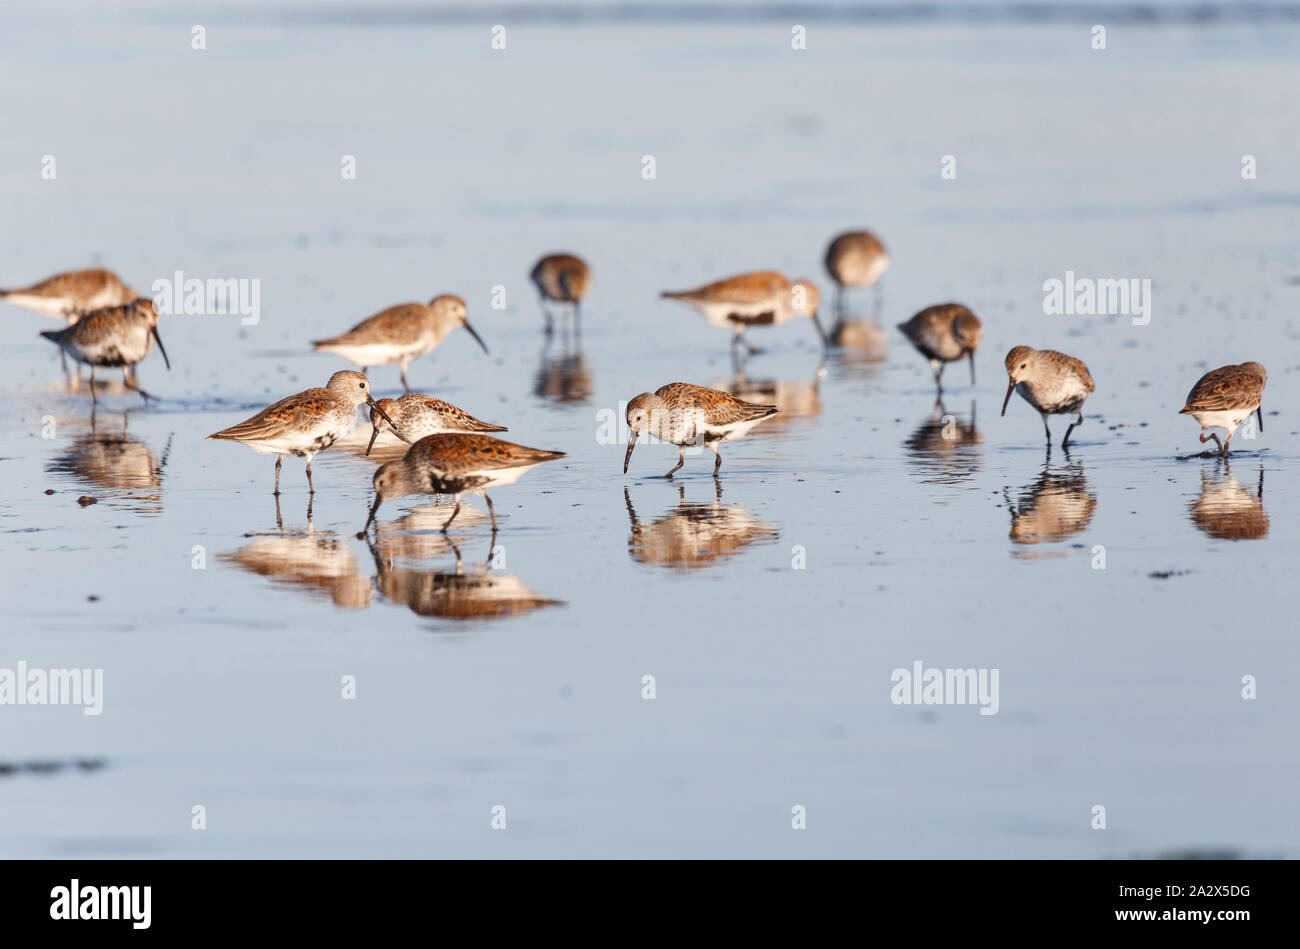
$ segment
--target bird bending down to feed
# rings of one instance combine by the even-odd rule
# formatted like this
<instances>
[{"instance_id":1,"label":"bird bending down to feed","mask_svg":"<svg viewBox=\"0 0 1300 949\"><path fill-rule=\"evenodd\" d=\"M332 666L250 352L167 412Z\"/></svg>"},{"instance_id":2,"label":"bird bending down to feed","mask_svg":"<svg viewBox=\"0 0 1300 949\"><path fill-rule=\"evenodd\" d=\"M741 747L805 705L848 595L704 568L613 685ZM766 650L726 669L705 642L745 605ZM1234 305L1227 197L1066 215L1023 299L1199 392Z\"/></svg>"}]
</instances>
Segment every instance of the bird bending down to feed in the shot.
<instances>
[{"instance_id":1,"label":"bird bending down to feed","mask_svg":"<svg viewBox=\"0 0 1300 949\"><path fill-rule=\"evenodd\" d=\"M728 393L685 383L670 383L651 393L638 394L627 405L626 418L630 431L624 466L626 474L638 436L648 433L660 440L679 446L679 462L663 477L670 478L683 466L686 447L698 444L715 452L714 476L719 472L721 457L717 447L720 443L741 438L760 421L777 414L776 406L746 402Z\"/></svg>"}]
</instances>

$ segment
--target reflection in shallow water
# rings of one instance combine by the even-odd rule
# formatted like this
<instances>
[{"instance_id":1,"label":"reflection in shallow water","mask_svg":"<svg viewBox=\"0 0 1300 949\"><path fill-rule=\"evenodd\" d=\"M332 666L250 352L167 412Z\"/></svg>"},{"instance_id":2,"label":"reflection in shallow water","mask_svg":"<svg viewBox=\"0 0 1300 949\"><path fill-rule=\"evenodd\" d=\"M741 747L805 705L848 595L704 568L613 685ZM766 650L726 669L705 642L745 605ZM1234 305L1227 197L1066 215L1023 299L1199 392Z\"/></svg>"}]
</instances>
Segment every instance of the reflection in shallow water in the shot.
<instances>
[{"instance_id":1,"label":"reflection in shallow water","mask_svg":"<svg viewBox=\"0 0 1300 949\"><path fill-rule=\"evenodd\" d=\"M766 421L755 433L771 433L787 430L794 422L818 416L822 411L820 385L826 371L824 364L819 364L810 381L795 380L754 379L746 375L743 365L737 364L733 377L712 382L711 388L727 392L745 401L777 406L778 414Z\"/></svg>"},{"instance_id":2,"label":"reflection in shallow water","mask_svg":"<svg viewBox=\"0 0 1300 949\"><path fill-rule=\"evenodd\" d=\"M936 400L929 417L924 420L904 443L911 464L922 472L923 483L956 484L970 480L981 467L982 454L978 449L983 439L976 425L976 403L972 400L970 407L969 422L963 422L959 416L949 413L941 400Z\"/></svg>"},{"instance_id":3,"label":"reflection in shallow water","mask_svg":"<svg viewBox=\"0 0 1300 949\"><path fill-rule=\"evenodd\" d=\"M541 360L534 384L534 393L537 397L560 403L582 403L590 398L594 390L594 384L590 363L582 353L577 336L572 341L567 331L563 336L556 354L551 353L551 341L549 335L542 349Z\"/></svg>"},{"instance_id":4,"label":"reflection in shallow water","mask_svg":"<svg viewBox=\"0 0 1300 949\"><path fill-rule=\"evenodd\" d=\"M1012 517L1010 536L1013 543L1020 545L1033 545L1059 542L1084 530L1089 526L1097 505L1096 498L1089 487L1081 464L1075 463L1056 469L1046 468L1035 482L1021 489L1018 499L1014 503L1004 488L1004 496ZM1015 555L1022 558L1034 558L1064 555L1062 551L1049 552L1016 550Z\"/></svg>"},{"instance_id":5,"label":"reflection in shallow water","mask_svg":"<svg viewBox=\"0 0 1300 949\"><path fill-rule=\"evenodd\" d=\"M499 571L505 552L495 546L495 533L486 549L487 560L466 568L462 563L460 545L440 531L449 514L450 505L431 505L417 509L398 519L377 526L375 542L370 547L377 572L377 585L382 595L391 602L408 607L417 615L456 619L490 619L521 615L542 607L564 605L562 601L550 599L527 588L519 578ZM410 561L449 555L456 557L454 570L418 569ZM464 507L457 521L458 529L467 526L464 522L487 519L484 514Z\"/></svg>"},{"instance_id":6,"label":"reflection in shallow water","mask_svg":"<svg viewBox=\"0 0 1300 949\"><path fill-rule=\"evenodd\" d=\"M276 532L246 534L254 540L237 550L218 554L218 559L269 579L275 584L297 588L314 595L327 595L338 606L349 609L366 608L373 598L373 578L361 574L360 563L345 540L331 532L315 530L312 521L312 507L308 502L306 530L284 530L278 496L276 502Z\"/></svg>"},{"instance_id":7,"label":"reflection in shallow water","mask_svg":"<svg viewBox=\"0 0 1300 949\"><path fill-rule=\"evenodd\" d=\"M111 497L137 502L129 507L136 513L157 514L162 512L161 493L162 478L171 444L170 437L160 457L155 455L147 443L130 435L128 428L128 413L123 413L120 430L105 422L105 417L92 413L88 420L55 420L55 433L66 427L77 428L89 424L89 431L74 437L69 447L53 456L46 464L46 473L73 478L89 488L106 490Z\"/></svg>"},{"instance_id":8,"label":"reflection in shallow water","mask_svg":"<svg viewBox=\"0 0 1300 949\"><path fill-rule=\"evenodd\" d=\"M1201 472L1202 487L1200 496L1189 506L1190 517L1201 530L1215 538L1228 540L1261 539L1268 535L1269 521L1262 502L1264 476L1263 467L1259 467L1257 491L1253 493L1234 478L1227 463L1219 458L1215 460L1213 473L1203 468Z\"/></svg>"},{"instance_id":9,"label":"reflection in shallow water","mask_svg":"<svg viewBox=\"0 0 1300 949\"><path fill-rule=\"evenodd\" d=\"M644 524L639 520L626 486L624 492L631 528L628 544L631 558L642 563L681 569L696 569L722 562L753 542L772 542L780 535L777 528L757 520L745 509L736 505L723 505L721 482L715 478L715 499L709 502L688 502L685 498L685 485L678 485L679 504L653 523Z\"/></svg>"},{"instance_id":10,"label":"reflection in shallow water","mask_svg":"<svg viewBox=\"0 0 1300 949\"><path fill-rule=\"evenodd\" d=\"M869 320L841 320L834 325L829 335L832 345L842 348L852 353L858 361L882 361L887 353L889 337L887 332L875 319Z\"/></svg>"}]
</instances>

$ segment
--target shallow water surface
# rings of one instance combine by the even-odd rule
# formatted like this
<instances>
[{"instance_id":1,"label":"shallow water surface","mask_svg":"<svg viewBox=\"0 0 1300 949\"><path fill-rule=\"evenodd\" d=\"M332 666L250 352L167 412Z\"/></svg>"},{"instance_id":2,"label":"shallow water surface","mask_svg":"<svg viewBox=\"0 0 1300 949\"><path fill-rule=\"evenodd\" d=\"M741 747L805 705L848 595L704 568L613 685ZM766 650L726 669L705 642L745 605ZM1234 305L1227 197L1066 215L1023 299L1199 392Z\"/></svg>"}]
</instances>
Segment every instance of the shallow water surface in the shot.
<instances>
[{"instance_id":1,"label":"shallow water surface","mask_svg":"<svg viewBox=\"0 0 1300 949\"><path fill-rule=\"evenodd\" d=\"M1095 54L1083 25L824 24L797 53L780 24L521 26L498 54L478 24L318 23L232 15L192 52L187 18L141 6L130 24L83 19L69 37L36 18L0 31L6 126L0 145L1 285L102 262L142 289L171 274L260 280L261 317L164 316L171 373L154 354L139 369L152 402L107 384L93 414L87 388L64 381L42 317L0 303L4 352L1 666L102 668L103 714L52 706L0 706L0 852L12 856L1131 856L1204 851L1295 856L1297 673L1297 273L1296 24L1125 25ZM491 353L460 332L408 372L413 386L508 427L507 439L568 453L493 495L502 528L493 539L482 500L470 500L446 537L447 500L420 496L384 503L376 530L360 541L375 463L401 455L390 435L365 459L368 424L316 460L310 503L300 459L287 458L277 503L271 457L203 437L347 365L306 345L390 304L458 292ZM657 293L764 266L825 282L820 255L834 232L865 224L884 237L893 259L880 304L858 291L828 355L805 320L750 333L765 352L734 365L725 334ZM725 389L781 411L723 452L720 480L706 451L665 482L675 450L642 442L623 476L623 443L604 435L628 398L678 379ZM1016 396L1000 418L1006 350L1022 342L1084 359L1098 384L1068 452L1045 448L1038 416ZM1203 457L1182 399L1204 370L1250 358L1269 367L1262 433L1234 439L1231 461ZM954 364L940 403L928 367L893 327L923 305L964 301L985 321L975 384ZM595 274L580 336L545 339L527 272L542 252L581 252ZM1044 316L1043 281L1066 274L1152 279L1153 319ZM891 702L893 671L924 667L999 670L998 710ZM398 394L396 368L371 370L376 395ZM40 180L38 157L57 156L58 178ZM1259 178L1240 178L1245 153L1258 156ZM939 178L942 156L956 156L956 180ZM344 155L357 157L357 180L340 178ZM1258 699L1242 700L1243 676L1257 677ZM791 830L794 806L806 807L807 831Z\"/></svg>"}]
</instances>

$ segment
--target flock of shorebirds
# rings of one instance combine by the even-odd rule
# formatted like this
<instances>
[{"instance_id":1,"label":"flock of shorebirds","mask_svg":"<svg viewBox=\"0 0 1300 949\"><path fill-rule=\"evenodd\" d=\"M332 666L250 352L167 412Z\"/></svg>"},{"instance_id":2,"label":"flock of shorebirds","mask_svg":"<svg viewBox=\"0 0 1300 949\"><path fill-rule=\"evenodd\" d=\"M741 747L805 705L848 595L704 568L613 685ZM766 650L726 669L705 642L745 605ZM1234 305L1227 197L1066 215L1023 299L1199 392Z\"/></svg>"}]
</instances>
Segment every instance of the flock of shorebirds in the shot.
<instances>
[{"instance_id":1,"label":"flock of shorebirds","mask_svg":"<svg viewBox=\"0 0 1300 949\"><path fill-rule=\"evenodd\" d=\"M354 429L359 406L369 406L372 432L366 455L384 430L411 446L402 459L379 466L373 477L375 499L360 535L364 537L384 499L417 493L452 494L456 504L442 531L458 516L462 494L479 492L487 502L494 533L497 525L488 490L517 480L529 468L564 457L564 453L531 448L491 436L507 428L481 421L453 404L408 389L405 371L413 360L432 351L456 328L464 327L487 352L486 345L469 323L465 300L446 293L426 303L407 303L385 309L338 336L313 342L316 350L339 355L362 369L336 371L325 386L293 394L209 438L237 441L258 452L276 455L275 492L278 496L283 455L304 457L309 491L313 492L311 460ZM122 368L124 384L149 398L136 380L135 368L156 346L171 368L158 331L159 309L109 270L91 269L60 274L23 289L0 291L0 299L67 321L64 329L41 332L67 357L90 367L92 399L96 399L95 368ZM646 434L679 447L679 460L666 477L683 467L687 447L702 446L715 452L714 477L722 464L718 445L741 437L778 408L744 401L726 392L684 383L672 383L629 400L626 411L629 436L624 463L625 474L638 437ZM820 292L810 280L790 280L776 271L758 271L724 279L694 289L661 294L698 310L710 324L732 331L731 348L757 352L744 335L751 327L779 325L797 317L810 318L824 346L829 342L818 318ZM1050 415L1075 415L1060 444L1065 448L1075 427L1083 422L1083 405L1096 386L1086 365L1074 356L1021 345L1004 357L1009 382L1001 414L1016 391L1041 415L1050 449ZM1234 430L1253 413L1263 429L1261 402L1267 374L1258 362L1216 368L1196 381L1181 411L1201 423L1200 442L1213 439L1225 458ZM967 359L975 383L974 356L980 345L983 324L967 306L948 302L924 309L897 327L930 363L939 391L946 364ZM850 288L878 288L891 259L879 239L865 230L839 234L828 246L824 264L837 289L837 312ZM539 293L548 335L554 327L550 304L565 305L575 331L591 280L589 266L576 255L554 254L541 258L530 275ZM366 371L380 365L398 365L405 395L397 399L373 399ZM1211 429L1226 430L1223 441Z\"/></svg>"}]
</instances>

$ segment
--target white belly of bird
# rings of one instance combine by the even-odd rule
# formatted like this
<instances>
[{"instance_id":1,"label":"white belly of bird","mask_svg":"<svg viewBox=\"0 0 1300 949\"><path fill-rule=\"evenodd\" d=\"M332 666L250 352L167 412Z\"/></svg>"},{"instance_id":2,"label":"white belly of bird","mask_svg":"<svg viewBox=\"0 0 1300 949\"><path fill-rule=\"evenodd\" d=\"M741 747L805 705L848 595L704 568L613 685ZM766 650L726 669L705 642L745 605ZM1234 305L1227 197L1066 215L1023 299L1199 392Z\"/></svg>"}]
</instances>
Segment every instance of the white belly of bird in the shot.
<instances>
[{"instance_id":1,"label":"white belly of bird","mask_svg":"<svg viewBox=\"0 0 1300 949\"><path fill-rule=\"evenodd\" d=\"M277 454L316 454L350 433L356 425L355 411L348 419L333 417L311 429L306 429L256 441L249 440L242 442L248 447L260 453Z\"/></svg>"},{"instance_id":2,"label":"white belly of bird","mask_svg":"<svg viewBox=\"0 0 1300 949\"><path fill-rule=\"evenodd\" d=\"M322 351L334 353L359 366L372 366L396 364L406 359L413 359L429 351L433 347L424 341L419 343L398 345L389 343L357 344L343 344L321 347Z\"/></svg>"},{"instance_id":3,"label":"white belly of bird","mask_svg":"<svg viewBox=\"0 0 1300 949\"><path fill-rule=\"evenodd\" d=\"M783 310L778 300L742 303L716 302L696 303L692 304L703 314L710 325L722 327L734 327L746 325L730 319L733 315L748 318L757 317L768 313L773 314L772 320L773 324L780 324L789 318L789 313Z\"/></svg>"},{"instance_id":4,"label":"white belly of bird","mask_svg":"<svg viewBox=\"0 0 1300 949\"><path fill-rule=\"evenodd\" d=\"M1080 411L1089 394L1085 387L1073 381L1064 381L1052 380L1047 382L1035 384L1032 390L1026 382L1018 383L1017 390L1025 400L1041 412L1051 414L1068 414Z\"/></svg>"},{"instance_id":5,"label":"white belly of bird","mask_svg":"<svg viewBox=\"0 0 1300 949\"><path fill-rule=\"evenodd\" d=\"M467 476L471 478L484 477L488 479L485 483L476 487L472 490L481 492L501 486L513 484L527 471L536 465L528 465L515 468L505 469L495 469L472 473Z\"/></svg>"},{"instance_id":6,"label":"white belly of bird","mask_svg":"<svg viewBox=\"0 0 1300 949\"><path fill-rule=\"evenodd\" d=\"M134 322L123 332L111 335L90 343L69 342L62 347L76 360L89 365L130 366L142 361L153 348L154 338L148 327Z\"/></svg>"},{"instance_id":7,"label":"white belly of bird","mask_svg":"<svg viewBox=\"0 0 1300 949\"><path fill-rule=\"evenodd\" d=\"M1231 432L1256 410L1252 408L1238 408L1195 413L1194 416L1204 429L1221 428Z\"/></svg>"},{"instance_id":8,"label":"white belly of bird","mask_svg":"<svg viewBox=\"0 0 1300 949\"><path fill-rule=\"evenodd\" d=\"M706 429L706 440L710 441L723 442L739 439L748 433L756 425L765 419L759 419L737 423L724 427L711 426Z\"/></svg>"},{"instance_id":9,"label":"white belly of bird","mask_svg":"<svg viewBox=\"0 0 1300 949\"><path fill-rule=\"evenodd\" d=\"M64 298L54 298L18 293L12 293L3 298L7 302L21 306L46 316L63 318L70 307L70 301Z\"/></svg>"}]
</instances>

